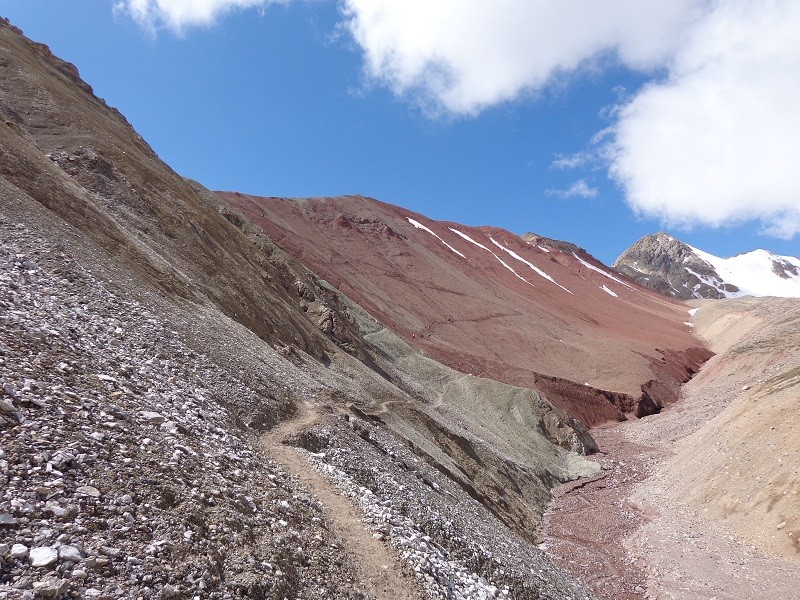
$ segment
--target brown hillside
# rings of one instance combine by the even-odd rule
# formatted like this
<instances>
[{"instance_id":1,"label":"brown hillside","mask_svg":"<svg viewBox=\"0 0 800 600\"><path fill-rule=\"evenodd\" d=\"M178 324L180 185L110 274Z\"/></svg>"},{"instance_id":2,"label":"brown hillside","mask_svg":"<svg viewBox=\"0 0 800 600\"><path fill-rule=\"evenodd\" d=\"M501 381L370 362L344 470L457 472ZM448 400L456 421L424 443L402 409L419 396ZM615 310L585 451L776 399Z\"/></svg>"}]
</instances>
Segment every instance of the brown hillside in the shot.
<instances>
[{"instance_id":1,"label":"brown hillside","mask_svg":"<svg viewBox=\"0 0 800 600\"><path fill-rule=\"evenodd\" d=\"M411 211L359 196L297 200L252 197L236 193L221 193L222 197L267 231L282 248L426 353L462 372L493 378L510 384L543 389L551 401L590 425L624 418L622 413L650 414L676 398L678 385L688 379L709 355L687 327L686 307L641 287L595 260L581 249L529 235L530 242L501 229L432 221Z\"/></svg>"}]
</instances>

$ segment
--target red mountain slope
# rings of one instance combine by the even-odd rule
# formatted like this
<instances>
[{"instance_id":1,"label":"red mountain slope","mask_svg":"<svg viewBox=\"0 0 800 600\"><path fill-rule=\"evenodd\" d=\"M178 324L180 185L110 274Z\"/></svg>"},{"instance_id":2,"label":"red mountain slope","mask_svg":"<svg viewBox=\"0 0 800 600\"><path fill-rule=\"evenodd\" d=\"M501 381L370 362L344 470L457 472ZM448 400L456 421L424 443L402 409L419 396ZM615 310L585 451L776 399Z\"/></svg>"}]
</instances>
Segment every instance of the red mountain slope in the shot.
<instances>
[{"instance_id":1,"label":"red mountain slope","mask_svg":"<svg viewBox=\"0 0 800 600\"><path fill-rule=\"evenodd\" d=\"M650 414L674 398L678 388L708 356L683 322L688 318L684 304L663 298L599 263L584 251L565 243L528 236L532 243L501 229L434 221L401 208L359 196L297 200L252 197L237 193L220 193L223 198L268 232L277 244L378 318L382 323L439 360L459 370L521 386L540 388L554 402L588 424L623 418L622 413Z\"/></svg>"}]
</instances>

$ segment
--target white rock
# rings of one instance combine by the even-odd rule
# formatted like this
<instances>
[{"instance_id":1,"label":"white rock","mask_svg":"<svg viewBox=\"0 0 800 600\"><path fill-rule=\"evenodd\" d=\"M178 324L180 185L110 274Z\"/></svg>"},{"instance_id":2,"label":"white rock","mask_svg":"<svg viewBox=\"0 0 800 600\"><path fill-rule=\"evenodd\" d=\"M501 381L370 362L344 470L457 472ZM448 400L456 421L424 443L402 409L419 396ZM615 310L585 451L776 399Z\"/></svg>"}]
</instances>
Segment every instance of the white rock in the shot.
<instances>
[{"instance_id":1,"label":"white rock","mask_svg":"<svg viewBox=\"0 0 800 600\"><path fill-rule=\"evenodd\" d=\"M141 411L140 414L147 422L153 425L160 425L166 421L166 418L157 412L151 411Z\"/></svg>"},{"instance_id":2,"label":"white rock","mask_svg":"<svg viewBox=\"0 0 800 600\"><path fill-rule=\"evenodd\" d=\"M69 545L65 545L58 548L58 556L61 561L77 562L81 561L83 557L79 549L74 546Z\"/></svg>"},{"instance_id":3,"label":"white rock","mask_svg":"<svg viewBox=\"0 0 800 600\"><path fill-rule=\"evenodd\" d=\"M28 548L25 544L15 543L11 548L10 557L17 559L21 559L26 557L28 553Z\"/></svg>"},{"instance_id":4,"label":"white rock","mask_svg":"<svg viewBox=\"0 0 800 600\"><path fill-rule=\"evenodd\" d=\"M92 486L87 485L81 486L76 489L76 492L80 494L96 498L100 497L101 493L98 489Z\"/></svg>"},{"instance_id":5,"label":"white rock","mask_svg":"<svg viewBox=\"0 0 800 600\"><path fill-rule=\"evenodd\" d=\"M49 577L33 583L33 588L37 597L46 598L57 598L66 593L69 587L69 583L68 580Z\"/></svg>"},{"instance_id":6,"label":"white rock","mask_svg":"<svg viewBox=\"0 0 800 600\"><path fill-rule=\"evenodd\" d=\"M41 567L48 566L54 563L58 560L58 553L56 549L49 547L39 547L30 550L29 559L32 567Z\"/></svg>"}]
</instances>

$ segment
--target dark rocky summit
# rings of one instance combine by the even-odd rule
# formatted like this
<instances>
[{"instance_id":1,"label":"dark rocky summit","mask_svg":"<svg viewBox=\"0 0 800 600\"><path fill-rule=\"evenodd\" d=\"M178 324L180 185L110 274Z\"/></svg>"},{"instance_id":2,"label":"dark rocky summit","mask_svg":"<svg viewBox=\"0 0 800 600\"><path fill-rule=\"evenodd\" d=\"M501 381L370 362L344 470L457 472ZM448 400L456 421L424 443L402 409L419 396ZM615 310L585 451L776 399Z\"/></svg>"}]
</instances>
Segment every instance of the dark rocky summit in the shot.
<instances>
[{"instance_id":1,"label":"dark rocky summit","mask_svg":"<svg viewBox=\"0 0 800 600\"><path fill-rule=\"evenodd\" d=\"M643 237L621 255L615 262L613 267L641 285L666 296L681 299L709 298L714 299L726 298L728 294L738 292L739 288L723 280L710 264L698 256L690 246L665 233L661 232Z\"/></svg>"}]
</instances>

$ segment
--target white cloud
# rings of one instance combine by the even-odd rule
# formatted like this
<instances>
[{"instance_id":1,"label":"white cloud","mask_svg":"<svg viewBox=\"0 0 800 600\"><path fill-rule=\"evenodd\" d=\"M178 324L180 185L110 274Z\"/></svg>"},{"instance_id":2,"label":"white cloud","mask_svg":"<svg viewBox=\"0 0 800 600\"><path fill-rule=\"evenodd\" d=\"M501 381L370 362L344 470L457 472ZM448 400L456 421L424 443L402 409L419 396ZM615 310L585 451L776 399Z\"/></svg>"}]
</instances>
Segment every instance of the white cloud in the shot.
<instances>
[{"instance_id":1,"label":"white cloud","mask_svg":"<svg viewBox=\"0 0 800 600\"><path fill-rule=\"evenodd\" d=\"M592 152L583 151L569 155L558 154L549 166L549 170L565 170L578 168L583 166L592 161L593 157Z\"/></svg>"},{"instance_id":2,"label":"white cloud","mask_svg":"<svg viewBox=\"0 0 800 600\"><path fill-rule=\"evenodd\" d=\"M658 66L672 50L703 0L509 0L403 0L344 0L344 9L349 29L363 51L367 75L386 85L399 95L412 95L432 108L458 114L475 114L483 108L533 92L548 84L559 73L572 71L603 54L616 53L625 64L639 69Z\"/></svg>"},{"instance_id":3,"label":"white cloud","mask_svg":"<svg viewBox=\"0 0 800 600\"><path fill-rule=\"evenodd\" d=\"M551 189L546 191L547 195L563 198L579 197L582 198L595 198L598 194L598 189L590 187L585 180L581 179L565 190Z\"/></svg>"},{"instance_id":4,"label":"white cloud","mask_svg":"<svg viewBox=\"0 0 800 600\"><path fill-rule=\"evenodd\" d=\"M790 237L800 232L800 178L796 164L800 151L800 1L794 0L405 0L338 0L346 28L360 47L368 79L422 105L433 114L475 115L485 108L526 96L588 69L600 69L612 63L659 74L659 78L639 90L619 90L620 102L605 114L613 125L597 135L586 152L555 158L551 170L597 165L598 148L610 166L610 175L623 187L629 204L640 214L658 217L673 225L702 224L716 226L757 219L769 234ZM292 0L118 0L117 7L151 30L167 27L179 32L190 26L210 24L227 12ZM562 191L576 196L597 191L586 186Z\"/></svg>"},{"instance_id":5,"label":"white cloud","mask_svg":"<svg viewBox=\"0 0 800 600\"><path fill-rule=\"evenodd\" d=\"M767 233L789 238L800 231L800 170L797 165L800 146L800 4L795 0L741 1L719 1L715 11L701 21L671 63L667 80L647 86L620 110L611 145L612 175L623 185L632 208L645 215L659 217L670 224L687 225L698 223L715 226L751 220L761 220Z\"/></svg>"},{"instance_id":6,"label":"white cloud","mask_svg":"<svg viewBox=\"0 0 800 600\"><path fill-rule=\"evenodd\" d=\"M151 31L167 27L178 33L191 26L206 26L212 24L221 16L232 11L256 7L262 7L268 4L286 3L292 0L120 0L115 5L115 11L127 13L142 26Z\"/></svg>"}]
</instances>

